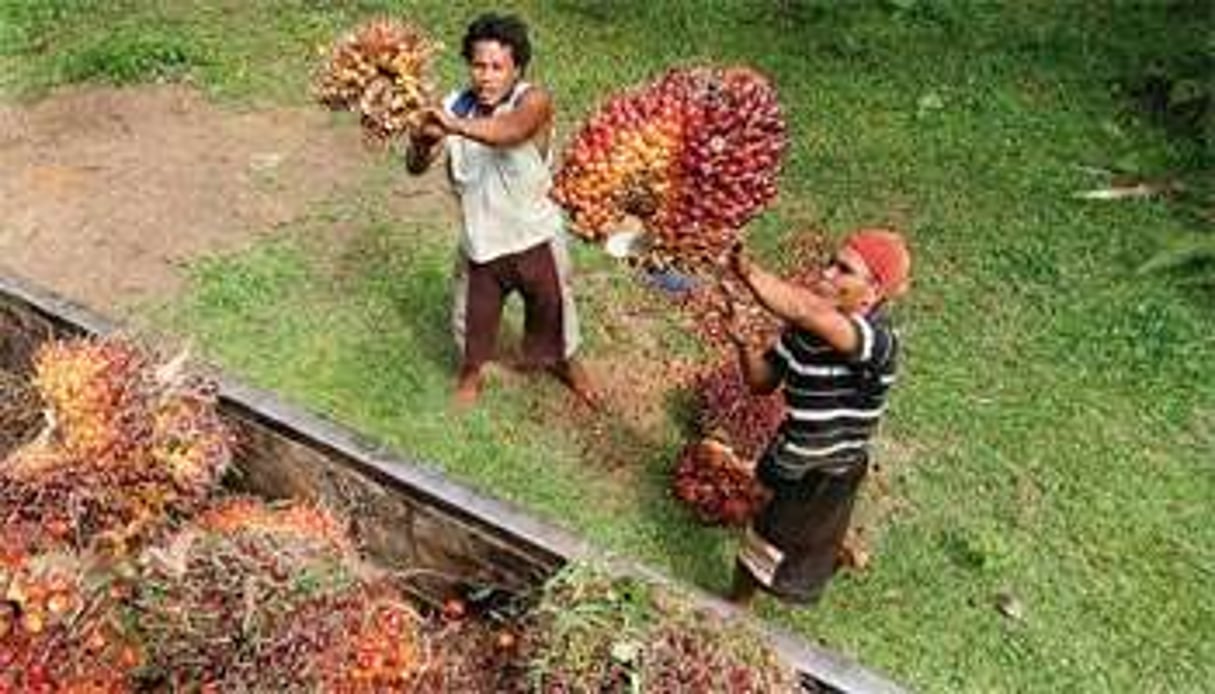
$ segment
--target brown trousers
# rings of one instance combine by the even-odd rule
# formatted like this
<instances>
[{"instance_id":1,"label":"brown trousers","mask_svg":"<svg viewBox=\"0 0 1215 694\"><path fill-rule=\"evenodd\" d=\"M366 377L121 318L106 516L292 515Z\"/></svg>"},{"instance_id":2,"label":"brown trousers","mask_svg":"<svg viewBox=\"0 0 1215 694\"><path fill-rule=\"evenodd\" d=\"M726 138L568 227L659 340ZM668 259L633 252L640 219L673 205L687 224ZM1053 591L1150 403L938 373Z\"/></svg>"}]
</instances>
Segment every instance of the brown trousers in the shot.
<instances>
[{"instance_id":1,"label":"brown trousers","mask_svg":"<svg viewBox=\"0 0 1215 694\"><path fill-rule=\"evenodd\" d=\"M457 260L453 330L462 355L462 368L477 368L494 358L504 303L512 292L519 291L524 305L523 354L528 364L539 367L552 366L571 356L576 347L577 335L573 306L569 293L563 248L557 247L558 241L547 241L519 252L505 255L483 263L474 262L461 255Z\"/></svg>"},{"instance_id":2,"label":"brown trousers","mask_svg":"<svg viewBox=\"0 0 1215 694\"><path fill-rule=\"evenodd\" d=\"M753 523L752 530L760 539L781 552L783 558L775 568L774 579L766 583L740 559L738 568L754 576L763 589L788 602L807 604L816 603L837 568L837 551L848 528L856 495L866 475L868 465L863 462L839 473L831 473L813 470L796 483L777 485L772 498Z\"/></svg>"}]
</instances>

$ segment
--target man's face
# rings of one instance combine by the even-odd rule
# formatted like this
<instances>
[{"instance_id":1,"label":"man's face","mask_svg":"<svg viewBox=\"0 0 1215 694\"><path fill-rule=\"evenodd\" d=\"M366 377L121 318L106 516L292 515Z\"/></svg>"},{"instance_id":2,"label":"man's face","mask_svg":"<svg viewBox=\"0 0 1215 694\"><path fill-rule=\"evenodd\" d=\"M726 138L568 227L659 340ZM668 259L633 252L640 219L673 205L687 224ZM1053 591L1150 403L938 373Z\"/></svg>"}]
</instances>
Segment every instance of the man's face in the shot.
<instances>
[{"instance_id":1,"label":"man's face","mask_svg":"<svg viewBox=\"0 0 1215 694\"><path fill-rule=\"evenodd\" d=\"M521 76L510 47L495 40L485 40L474 43L469 67L473 91L481 105L490 106L496 105L505 98Z\"/></svg>"},{"instance_id":2,"label":"man's face","mask_svg":"<svg viewBox=\"0 0 1215 694\"><path fill-rule=\"evenodd\" d=\"M859 254L850 248L841 248L823 272L816 288L820 294L834 299L842 310L862 312L876 304L880 298L876 282L867 265Z\"/></svg>"}]
</instances>

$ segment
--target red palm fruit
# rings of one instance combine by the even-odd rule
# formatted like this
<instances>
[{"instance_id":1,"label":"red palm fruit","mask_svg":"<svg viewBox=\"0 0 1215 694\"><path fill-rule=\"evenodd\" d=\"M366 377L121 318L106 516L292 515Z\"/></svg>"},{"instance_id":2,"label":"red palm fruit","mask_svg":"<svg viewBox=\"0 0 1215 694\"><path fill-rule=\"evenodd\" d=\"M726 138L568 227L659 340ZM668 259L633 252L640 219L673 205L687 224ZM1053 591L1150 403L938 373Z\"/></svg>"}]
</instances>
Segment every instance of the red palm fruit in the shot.
<instances>
[{"instance_id":1,"label":"red palm fruit","mask_svg":"<svg viewBox=\"0 0 1215 694\"><path fill-rule=\"evenodd\" d=\"M704 439L684 447L679 457L674 473L672 485L676 497L686 504L702 523L713 525L743 525L755 515L767 500L767 491L755 480L752 466L739 459L729 447L712 439Z\"/></svg>"},{"instance_id":2,"label":"red palm fruit","mask_svg":"<svg viewBox=\"0 0 1215 694\"><path fill-rule=\"evenodd\" d=\"M773 200L780 156L784 151L785 130L772 84L753 70L697 68L671 71L648 86L614 95L589 119L567 148L564 165L555 178L553 198L568 210L575 232L592 241L601 240L626 214L640 218L651 235L649 263L696 269L720 261L744 224ZM652 201L638 206L638 198Z\"/></svg>"}]
</instances>

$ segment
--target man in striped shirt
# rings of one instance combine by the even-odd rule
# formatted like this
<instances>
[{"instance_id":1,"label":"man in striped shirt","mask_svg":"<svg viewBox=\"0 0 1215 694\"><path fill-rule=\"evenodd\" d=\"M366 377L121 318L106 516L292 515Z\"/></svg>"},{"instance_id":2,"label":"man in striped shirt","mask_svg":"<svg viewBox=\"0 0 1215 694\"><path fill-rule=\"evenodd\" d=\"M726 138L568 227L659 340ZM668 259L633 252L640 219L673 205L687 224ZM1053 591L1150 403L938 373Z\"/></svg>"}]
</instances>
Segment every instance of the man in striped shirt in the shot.
<instances>
[{"instance_id":1,"label":"man in striped shirt","mask_svg":"<svg viewBox=\"0 0 1215 694\"><path fill-rule=\"evenodd\" d=\"M774 496L749 529L739 553L732 600L748 605L760 588L790 602L815 603L835 570L837 549L847 529L856 493L867 471L871 438L884 411L888 391L894 383L898 343L885 310L890 301L904 292L909 278L910 257L902 236L886 230L860 230L847 238L813 287L803 287L785 281L753 264L739 251L733 258L733 272L765 308L787 323L782 336L765 353L752 349L745 340L733 334L745 380L754 392L769 393L782 386L788 412L778 432L759 461L757 475Z\"/></svg>"}]
</instances>

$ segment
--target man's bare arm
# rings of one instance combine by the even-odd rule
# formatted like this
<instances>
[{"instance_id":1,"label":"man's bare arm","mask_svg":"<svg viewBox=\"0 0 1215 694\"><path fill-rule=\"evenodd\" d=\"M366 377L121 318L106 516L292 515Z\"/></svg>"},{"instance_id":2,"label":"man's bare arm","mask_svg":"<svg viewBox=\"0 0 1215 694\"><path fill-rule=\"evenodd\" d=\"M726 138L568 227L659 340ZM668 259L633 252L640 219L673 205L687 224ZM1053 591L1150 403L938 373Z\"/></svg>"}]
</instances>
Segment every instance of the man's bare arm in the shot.
<instances>
[{"instance_id":1,"label":"man's bare arm","mask_svg":"<svg viewBox=\"0 0 1215 694\"><path fill-rule=\"evenodd\" d=\"M817 335L841 352L851 354L859 347L859 338L852 323L833 301L807 288L787 282L755 265L739 255L735 259L735 272L763 306L783 320Z\"/></svg>"},{"instance_id":2,"label":"man's bare arm","mask_svg":"<svg viewBox=\"0 0 1215 694\"><path fill-rule=\"evenodd\" d=\"M779 376L764 356L762 352L739 341L736 345L741 370L745 381L751 392L757 394L768 394L775 391L780 382Z\"/></svg>"},{"instance_id":3,"label":"man's bare arm","mask_svg":"<svg viewBox=\"0 0 1215 694\"><path fill-rule=\"evenodd\" d=\"M738 319L738 313L733 289L728 285L723 283L721 287L724 294L723 314L726 320L726 337L735 345L743 378L750 391L757 394L767 394L772 392L779 386L780 377L761 351L753 348L742 334Z\"/></svg>"}]
</instances>

